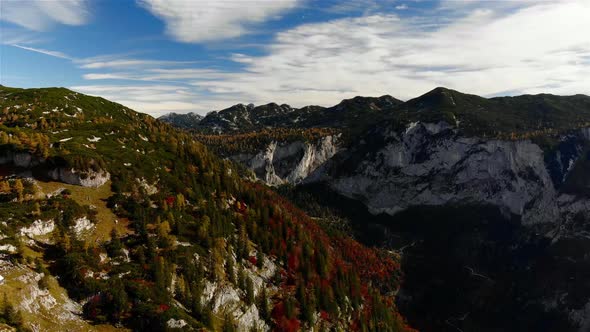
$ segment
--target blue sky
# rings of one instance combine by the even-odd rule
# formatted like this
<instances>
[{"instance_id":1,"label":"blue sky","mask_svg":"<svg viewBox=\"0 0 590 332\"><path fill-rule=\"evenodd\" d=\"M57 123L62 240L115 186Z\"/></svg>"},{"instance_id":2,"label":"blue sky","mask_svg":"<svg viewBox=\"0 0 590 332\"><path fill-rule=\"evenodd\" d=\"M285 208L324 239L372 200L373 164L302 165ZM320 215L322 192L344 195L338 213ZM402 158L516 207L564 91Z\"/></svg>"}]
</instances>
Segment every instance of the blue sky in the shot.
<instances>
[{"instance_id":1,"label":"blue sky","mask_svg":"<svg viewBox=\"0 0 590 332\"><path fill-rule=\"evenodd\" d=\"M64 86L83 93L102 96L155 116L170 112L205 112L221 109L239 102L261 104L270 102L287 103L297 107L312 104L328 106L356 95L391 95L403 99L411 98L441 86L486 96L543 92L559 94L590 93L590 0L556 1L479 1L360 0L342 1L303 0L96 0L0 0L0 84L21 87Z\"/></svg>"}]
</instances>

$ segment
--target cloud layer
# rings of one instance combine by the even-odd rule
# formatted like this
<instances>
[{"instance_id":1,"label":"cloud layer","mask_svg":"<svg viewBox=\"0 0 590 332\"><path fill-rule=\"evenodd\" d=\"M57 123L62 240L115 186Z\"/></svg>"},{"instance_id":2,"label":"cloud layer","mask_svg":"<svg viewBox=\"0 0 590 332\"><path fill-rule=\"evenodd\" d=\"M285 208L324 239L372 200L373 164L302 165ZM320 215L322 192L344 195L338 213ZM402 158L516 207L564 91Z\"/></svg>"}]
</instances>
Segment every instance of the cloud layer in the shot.
<instances>
[{"instance_id":1,"label":"cloud layer","mask_svg":"<svg viewBox=\"0 0 590 332\"><path fill-rule=\"evenodd\" d=\"M413 98L439 85L462 91L486 96L529 93L590 94L590 40L587 34L590 29L590 2L583 0L549 2L535 1L489 3L475 0L461 3L444 0L439 7L412 14L414 2L404 1L408 8L402 11L394 9L403 2L392 3L391 11L301 25L278 33L257 55L233 53L228 55L231 66L206 67L201 62L160 59L131 58L127 56L102 56L78 59L56 51L19 45L13 46L69 60L81 70L84 83L74 86L78 91L103 96L155 115L173 111L179 112L194 111L201 113L226 107L238 102L261 104L270 102L287 103L297 107L312 104L328 106L356 95L374 95L390 94L402 99ZM247 31L250 23L266 20L296 5L295 1L263 2L261 7L252 6L250 1L197 2L185 1L141 0L140 4L167 20L169 32L179 40L192 42L218 38L228 38ZM208 22L212 29L198 29Z\"/></svg>"},{"instance_id":2,"label":"cloud layer","mask_svg":"<svg viewBox=\"0 0 590 332\"><path fill-rule=\"evenodd\" d=\"M232 1L197 1L175 0L137 0L138 4L165 22L167 33L178 41L191 43L216 40L237 37L246 33L251 25L269 20L286 11L293 8L297 5L298 0L264 0L246 1L242 0Z\"/></svg>"},{"instance_id":3,"label":"cloud layer","mask_svg":"<svg viewBox=\"0 0 590 332\"><path fill-rule=\"evenodd\" d=\"M299 104L303 101L322 104L353 95L390 93L403 98L409 98L437 86L446 86L484 95L500 94L506 91L533 92L574 93L590 93L590 43L586 31L590 31L590 3L584 1L535 4L515 11L503 12L475 9L466 16L434 27L429 18L401 19L394 15L377 15L302 26L279 34L265 57L236 56L234 60L246 64L246 71L217 81L193 82L198 86L251 96L256 100L279 100Z\"/></svg>"},{"instance_id":4,"label":"cloud layer","mask_svg":"<svg viewBox=\"0 0 590 332\"><path fill-rule=\"evenodd\" d=\"M39 0L2 0L0 20L10 22L18 25L30 30L38 31L42 31L46 30L55 24L62 24L76 26L85 24L89 18L88 4L87 0L61 0L57 1Z\"/></svg>"}]
</instances>

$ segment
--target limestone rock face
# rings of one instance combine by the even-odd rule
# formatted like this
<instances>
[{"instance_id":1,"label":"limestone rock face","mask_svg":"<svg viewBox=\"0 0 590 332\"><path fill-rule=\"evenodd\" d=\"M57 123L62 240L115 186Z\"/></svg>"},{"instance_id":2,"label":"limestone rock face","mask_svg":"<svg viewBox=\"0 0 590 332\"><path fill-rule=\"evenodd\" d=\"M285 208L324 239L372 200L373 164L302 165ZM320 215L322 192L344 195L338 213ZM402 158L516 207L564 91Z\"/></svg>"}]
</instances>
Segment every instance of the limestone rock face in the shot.
<instances>
[{"instance_id":1,"label":"limestone rock face","mask_svg":"<svg viewBox=\"0 0 590 332\"><path fill-rule=\"evenodd\" d=\"M547 154L536 144L528 140L501 140L461 136L454 127L444 122L436 123L425 123L415 122L400 132L387 127L369 134L375 139L371 142L364 142L341 152L308 176L305 182L325 182L335 191L347 197L358 199L365 203L373 214L386 213L392 215L413 206L427 205L468 204L482 204L500 207L505 213L521 216L525 224L554 222L561 216L587 210L588 205L561 190L581 156L585 137L583 133L563 138L556 151Z\"/></svg>"},{"instance_id":2,"label":"limestone rock face","mask_svg":"<svg viewBox=\"0 0 590 332\"><path fill-rule=\"evenodd\" d=\"M339 135L330 135L321 138L314 142L295 141L287 143L273 141L261 151L255 154L239 154L229 157L235 161L243 164L254 172L258 178L270 185L278 185L286 183L296 184L301 182L316 169L336 154L341 149Z\"/></svg>"},{"instance_id":3,"label":"limestone rock face","mask_svg":"<svg viewBox=\"0 0 590 332\"><path fill-rule=\"evenodd\" d=\"M80 171L70 168L56 168L47 172L49 177L56 181L63 182L68 184L79 185L85 187L99 187L101 186L110 180L110 173L103 171L96 172L94 171Z\"/></svg>"}]
</instances>

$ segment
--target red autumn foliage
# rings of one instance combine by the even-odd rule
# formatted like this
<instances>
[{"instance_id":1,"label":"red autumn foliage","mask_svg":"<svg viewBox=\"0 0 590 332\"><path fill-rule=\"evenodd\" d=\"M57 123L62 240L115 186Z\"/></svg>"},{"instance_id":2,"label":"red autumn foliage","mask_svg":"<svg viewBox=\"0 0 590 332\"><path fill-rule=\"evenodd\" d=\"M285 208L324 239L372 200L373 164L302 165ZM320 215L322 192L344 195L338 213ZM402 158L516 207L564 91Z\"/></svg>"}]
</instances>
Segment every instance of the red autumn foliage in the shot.
<instances>
[{"instance_id":1,"label":"red autumn foliage","mask_svg":"<svg viewBox=\"0 0 590 332\"><path fill-rule=\"evenodd\" d=\"M274 320L282 317L285 316L286 312L285 311L285 306L283 302L281 301L277 303L276 303L273 308L271 313Z\"/></svg>"},{"instance_id":2,"label":"red autumn foliage","mask_svg":"<svg viewBox=\"0 0 590 332\"><path fill-rule=\"evenodd\" d=\"M246 214L248 209L247 210L247 205L245 203L238 201L237 200L235 204L236 206L236 211L244 215Z\"/></svg>"},{"instance_id":3,"label":"red autumn foliage","mask_svg":"<svg viewBox=\"0 0 590 332\"><path fill-rule=\"evenodd\" d=\"M100 303L101 299L101 295L99 294L92 296L89 300L88 302L91 303L95 304Z\"/></svg>"},{"instance_id":4,"label":"red autumn foliage","mask_svg":"<svg viewBox=\"0 0 590 332\"><path fill-rule=\"evenodd\" d=\"M287 264L288 262L288 267L289 269L294 271L300 268L300 261L301 251L301 247L297 247L290 253L289 254Z\"/></svg>"},{"instance_id":5,"label":"red autumn foliage","mask_svg":"<svg viewBox=\"0 0 590 332\"><path fill-rule=\"evenodd\" d=\"M339 250L345 258L359 273L361 277L380 283L387 283L393 278L395 273L400 269L399 264L390 257L382 254L376 249L371 249L363 246L359 243L349 238L340 238L335 241Z\"/></svg>"},{"instance_id":6,"label":"red autumn foliage","mask_svg":"<svg viewBox=\"0 0 590 332\"><path fill-rule=\"evenodd\" d=\"M287 318L286 313L284 302L280 301L274 307L272 311L272 317L275 322L275 326L274 331L289 332L295 332L299 331L301 323L295 317L290 319Z\"/></svg>"},{"instance_id":7,"label":"red autumn foliage","mask_svg":"<svg viewBox=\"0 0 590 332\"><path fill-rule=\"evenodd\" d=\"M175 201L175 197L174 196L170 196L166 198L165 201L169 206L173 205Z\"/></svg>"},{"instance_id":8,"label":"red autumn foliage","mask_svg":"<svg viewBox=\"0 0 590 332\"><path fill-rule=\"evenodd\" d=\"M256 265L257 263L257 258L254 256L249 256L248 260L252 265Z\"/></svg>"},{"instance_id":9,"label":"red autumn foliage","mask_svg":"<svg viewBox=\"0 0 590 332\"><path fill-rule=\"evenodd\" d=\"M296 318L288 319L285 317L281 317L276 323L275 331L290 332L296 332L300 330L300 322Z\"/></svg>"},{"instance_id":10,"label":"red autumn foliage","mask_svg":"<svg viewBox=\"0 0 590 332\"><path fill-rule=\"evenodd\" d=\"M320 296L328 296L333 298L337 286L340 291L345 290L352 297L359 298L363 306L357 317L350 322L349 330L354 331L359 329L361 319L366 325L374 313L371 303L370 290L385 288L387 292L396 290L401 267L392 255L381 250L365 247L353 239L342 235L328 235L320 225L285 199L259 184L250 184L259 195L257 199L262 199L262 205L270 207L261 229L267 234L268 253L282 260L284 269L280 271L281 275L281 293L286 297L295 296L296 285L302 281L302 275L306 276L305 288L319 290ZM272 315L275 331L297 331L302 324L295 318L287 318L283 301L273 306ZM391 296L382 295L380 305L386 305L400 325L400 331L413 331L406 327L403 318L399 316ZM317 308L320 312L320 320L327 321L332 318L326 308ZM254 264L251 256L249 260Z\"/></svg>"}]
</instances>

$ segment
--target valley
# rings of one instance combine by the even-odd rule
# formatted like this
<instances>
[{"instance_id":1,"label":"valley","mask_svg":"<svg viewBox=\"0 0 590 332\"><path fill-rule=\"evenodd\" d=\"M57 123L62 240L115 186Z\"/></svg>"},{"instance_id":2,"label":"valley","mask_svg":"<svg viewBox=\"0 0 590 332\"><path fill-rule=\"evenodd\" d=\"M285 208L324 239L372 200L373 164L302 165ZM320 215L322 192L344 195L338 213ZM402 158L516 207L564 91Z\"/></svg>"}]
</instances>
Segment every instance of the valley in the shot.
<instances>
[{"instance_id":1,"label":"valley","mask_svg":"<svg viewBox=\"0 0 590 332\"><path fill-rule=\"evenodd\" d=\"M275 187L311 215L332 221L329 227L345 229L366 245L383 247L401 254L404 279L396 300L401 311L413 326L423 331L583 331L588 327L586 274L588 261L585 253L588 246L587 224L589 209L586 157L588 144L589 97L579 95L568 97L546 95L484 98L438 87L423 96L376 111L370 102L350 109L340 107L340 119L367 109L362 126L353 128L338 121L299 125L302 133L314 131L326 138L339 135L334 154L318 162L304 177L276 180L275 174L288 174L305 163L306 153L273 154L269 146L288 147L309 142L308 138L285 135L298 125L288 121L265 125L263 133L252 133L250 124L243 128L233 124L233 134L209 134L207 120L193 129L196 138L252 171L257 178ZM257 157L241 158L237 154L243 149ZM232 147L228 136L237 138L241 148ZM218 113L230 118L232 108ZM266 162L251 162L263 156Z\"/></svg>"},{"instance_id":2,"label":"valley","mask_svg":"<svg viewBox=\"0 0 590 332\"><path fill-rule=\"evenodd\" d=\"M590 332L590 19L590 1L480 0L0 0L0 332Z\"/></svg>"},{"instance_id":3,"label":"valley","mask_svg":"<svg viewBox=\"0 0 590 332\"><path fill-rule=\"evenodd\" d=\"M59 324L46 314L32 320L29 315L43 310L63 310L65 329L138 329L149 324L165 330L214 329L296 330L331 328L367 330L480 331L583 331L589 323L586 248L590 245L586 221L590 210L587 170L589 97L529 96L487 99L439 88L406 103L391 97L349 99L331 108L291 108L284 105L238 106L201 118L164 117L164 122L180 121L179 129L115 103L61 89L29 90L2 88L2 165L1 202L4 293L23 300L10 303L19 314L5 321L18 328L43 329L44 324ZM499 106L514 119L511 123L490 122ZM234 119L229 127L220 127L219 117ZM570 124L563 120L575 113L580 119ZM533 126L529 118L542 119Z\"/></svg>"}]
</instances>

